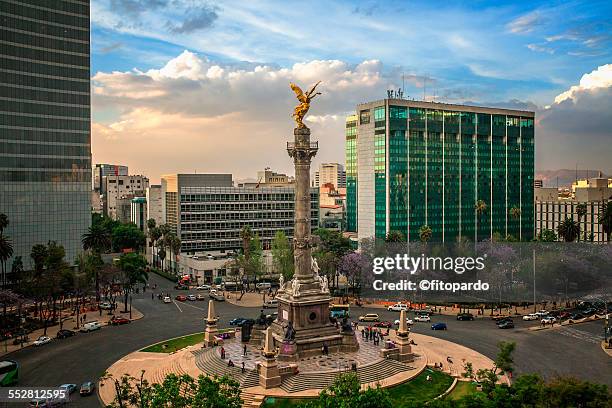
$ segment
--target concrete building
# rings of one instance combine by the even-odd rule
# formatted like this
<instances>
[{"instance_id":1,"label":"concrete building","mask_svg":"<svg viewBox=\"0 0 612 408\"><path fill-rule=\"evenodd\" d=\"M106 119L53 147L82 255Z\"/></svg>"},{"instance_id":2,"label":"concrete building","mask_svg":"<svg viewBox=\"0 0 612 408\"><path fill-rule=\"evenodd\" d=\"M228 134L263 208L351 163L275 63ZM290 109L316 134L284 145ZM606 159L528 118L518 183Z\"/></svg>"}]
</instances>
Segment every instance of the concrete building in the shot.
<instances>
[{"instance_id":1,"label":"concrete building","mask_svg":"<svg viewBox=\"0 0 612 408\"><path fill-rule=\"evenodd\" d=\"M103 177L104 189L105 193L102 197L104 214L113 219L129 222L131 209L131 199L135 197L144 197L146 190L149 186L149 179L141 175L129 175L119 176L111 175ZM122 209L118 212L118 205L120 199L121 201Z\"/></svg>"},{"instance_id":2,"label":"concrete building","mask_svg":"<svg viewBox=\"0 0 612 408\"><path fill-rule=\"evenodd\" d=\"M232 276L231 263L237 253L233 251L207 251L205 252L199 252L192 255L188 254L182 254L178 256L178 271L181 276L189 275L190 279L198 283L205 283L210 284L214 282L215 278L219 278L223 281L235 281L239 278ZM272 271L273 259L271 251L267 250L263 252L263 262L267 271Z\"/></svg>"},{"instance_id":3,"label":"concrete building","mask_svg":"<svg viewBox=\"0 0 612 408\"><path fill-rule=\"evenodd\" d=\"M543 188L543 180L541 179L535 179L534 182L534 188Z\"/></svg>"},{"instance_id":4,"label":"concrete building","mask_svg":"<svg viewBox=\"0 0 612 408\"><path fill-rule=\"evenodd\" d=\"M353 121L347 120L347 153L354 150L352 143L356 140L357 182L357 198L348 194L349 200L356 200L346 207L357 207L359 240L369 237L384 238L389 231L401 231L412 241L419 241L419 228L427 224L432 230L432 242L455 242L459 239L482 240L491 238L493 234L512 235L522 240L529 240L533 237L534 125L534 112L397 99L386 99L357 105L356 135L349 135L349 126ZM474 206L481 200L486 204L486 211L478 214ZM513 208L521 210L518 217L510 216Z\"/></svg>"},{"instance_id":5,"label":"concrete building","mask_svg":"<svg viewBox=\"0 0 612 408\"><path fill-rule=\"evenodd\" d=\"M556 188L547 188L542 187L538 188L534 188L534 199L536 202L541 201L556 201L560 199L559 190Z\"/></svg>"},{"instance_id":6,"label":"concrete building","mask_svg":"<svg viewBox=\"0 0 612 408\"><path fill-rule=\"evenodd\" d=\"M141 231L146 232L147 228L146 226L147 216L147 202L145 197L136 197L131 200L131 208L130 221L136 225Z\"/></svg>"},{"instance_id":7,"label":"concrete building","mask_svg":"<svg viewBox=\"0 0 612 408\"><path fill-rule=\"evenodd\" d=\"M161 185L150 185L146 190L146 207L147 219L154 219L157 226L164 223L165 219L163 213L162 193L162 189Z\"/></svg>"},{"instance_id":8,"label":"concrete building","mask_svg":"<svg viewBox=\"0 0 612 408\"><path fill-rule=\"evenodd\" d=\"M319 187L324 185L329 184L333 185L335 189L346 188L346 173L344 169L344 166L338 163L323 163L319 165L319 170L315 172L313 183L314 187Z\"/></svg>"},{"instance_id":9,"label":"concrete building","mask_svg":"<svg viewBox=\"0 0 612 408\"><path fill-rule=\"evenodd\" d=\"M319 187L319 209L320 218L319 225L324 228L333 229L340 231L344 230L344 227L346 223L345 217L346 197L346 188L342 188L336 189L330 182Z\"/></svg>"},{"instance_id":10,"label":"concrete building","mask_svg":"<svg viewBox=\"0 0 612 408\"><path fill-rule=\"evenodd\" d=\"M162 176L163 209L165 221L175 229L182 242L181 252L193 254L204 251L220 251L239 250L242 246L240 232L244 226L250 226L253 232L259 235L263 248L269 248L277 231L284 231L289 238L293 237L294 215L294 187L233 187L232 174L174 174ZM316 189L311 189L311 222L314 229L318 226L318 193Z\"/></svg>"},{"instance_id":11,"label":"concrete building","mask_svg":"<svg viewBox=\"0 0 612 408\"><path fill-rule=\"evenodd\" d=\"M612 196L612 179L602 177L601 172L598 177L591 178L582 180L578 180L572 184L572 193L575 200L581 202L609 200Z\"/></svg>"},{"instance_id":12,"label":"concrete building","mask_svg":"<svg viewBox=\"0 0 612 408\"><path fill-rule=\"evenodd\" d=\"M267 168L263 171L257 171L257 181L245 181L237 184L238 187L253 188L257 188L261 186L270 187L289 187L293 186L295 182L294 178L285 174L273 172Z\"/></svg>"},{"instance_id":13,"label":"concrete building","mask_svg":"<svg viewBox=\"0 0 612 408\"><path fill-rule=\"evenodd\" d=\"M110 164L96 164L92 170L92 190L97 191L100 195L104 195L106 193L105 189L104 176L126 176L129 174L127 166Z\"/></svg>"},{"instance_id":14,"label":"concrete building","mask_svg":"<svg viewBox=\"0 0 612 408\"><path fill-rule=\"evenodd\" d=\"M30 254L33 245L55 241L64 247L66 262L73 263L76 255L82 250L81 239L91 223L91 155L90 118L90 1L54 1L44 2L31 0L17 1L1 0L0 5L0 37L2 41L0 48L0 204L0 212L7 215L9 224L2 234L12 239L13 255L5 264L10 272L14 257L21 257L25 270L33 267Z\"/></svg>"}]
</instances>

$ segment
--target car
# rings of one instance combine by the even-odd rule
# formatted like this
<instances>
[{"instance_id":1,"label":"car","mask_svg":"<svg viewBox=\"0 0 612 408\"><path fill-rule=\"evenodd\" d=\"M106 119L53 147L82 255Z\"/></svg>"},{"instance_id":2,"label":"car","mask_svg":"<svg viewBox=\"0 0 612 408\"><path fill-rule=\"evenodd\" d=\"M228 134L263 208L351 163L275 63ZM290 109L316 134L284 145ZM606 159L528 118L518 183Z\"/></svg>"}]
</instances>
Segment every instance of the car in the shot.
<instances>
[{"instance_id":1,"label":"car","mask_svg":"<svg viewBox=\"0 0 612 408\"><path fill-rule=\"evenodd\" d=\"M512 322L513 324L513 319L510 317L507 316L502 319L495 321L496 325L505 324L503 323Z\"/></svg>"},{"instance_id":2,"label":"car","mask_svg":"<svg viewBox=\"0 0 612 408\"><path fill-rule=\"evenodd\" d=\"M256 288L259 290L267 290L271 288L272 287L271 283L267 282L261 282L256 284Z\"/></svg>"},{"instance_id":3,"label":"car","mask_svg":"<svg viewBox=\"0 0 612 408\"><path fill-rule=\"evenodd\" d=\"M270 299L265 302L264 301L263 308L277 308L278 306L278 300L274 299Z\"/></svg>"},{"instance_id":4,"label":"car","mask_svg":"<svg viewBox=\"0 0 612 408\"><path fill-rule=\"evenodd\" d=\"M112 308L112 304L110 302L106 301L105 302L101 302L99 305L99 308L103 310L111 310Z\"/></svg>"},{"instance_id":5,"label":"car","mask_svg":"<svg viewBox=\"0 0 612 408\"><path fill-rule=\"evenodd\" d=\"M211 291L209 295L210 298L217 301L225 301L225 299L223 295L219 293Z\"/></svg>"},{"instance_id":6,"label":"car","mask_svg":"<svg viewBox=\"0 0 612 408\"><path fill-rule=\"evenodd\" d=\"M175 289L180 290L189 290L189 286L180 284L176 284L178 285L175 285Z\"/></svg>"},{"instance_id":7,"label":"car","mask_svg":"<svg viewBox=\"0 0 612 408\"><path fill-rule=\"evenodd\" d=\"M539 317L543 317L547 315L548 315L548 311L544 310L541 310L535 313L535 314L539 316Z\"/></svg>"},{"instance_id":8,"label":"car","mask_svg":"<svg viewBox=\"0 0 612 408\"><path fill-rule=\"evenodd\" d=\"M178 295L174 298L178 301L186 301L187 299L188 298L184 295Z\"/></svg>"},{"instance_id":9,"label":"car","mask_svg":"<svg viewBox=\"0 0 612 408\"><path fill-rule=\"evenodd\" d=\"M59 330L56 336L57 339L62 339L74 336L77 333L74 331L66 329L61 329L63 330Z\"/></svg>"},{"instance_id":10,"label":"car","mask_svg":"<svg viewBox=\"0 0 612 408\"><path fill-rule=\"evenodd\" d=\"M85 396L93 394L93 393L95 389L95 383L90 381L87 381L82 384L79 391L80 395Z\"/></svg>"},{"instance_id":11,"label":"car","mask_svg":"<svg viewBox=\"0 0 612 408\"><path fill-rule=\"evenodd\" d=\"M102 326L101 325L100 323L96 321L91 321L93 322L87 322L84 324L83 325L80 330L82 332L89 332L97 330L100 330Z\"/></svg>"},{"instance_id":12,"label":"car","mask_svg":"<svg viewBox=\"0 0 612 408\"><path fill-rule=\"evenodd\" d=\"M379 320L380 319L378 314L373 313L369 313L361 316L359 316L359 321L362 322L378 322Z\"/></svg>"},{"instance_id":13,"label":"car","mask_svg":"<svg viewBox=\"0 0 612 408\"><path fill-rule=\"evenodd\" d=\"M242 325L243 322L248 319L242 317L238 317L228 321L229 325L234 326L234 325L238 326Z\"/></svg>"},{"instance_id":14,"label":"car","mask_svg":"<svg viewBox=\"0 0 612 408\"><path fill-rule=\"evenodd\" d=\"M578 313L572 313L569 317L570 320L579 320L584 318L585 316L583 314L576 312Z\"/></svg>"},{"instance_id":15,"label":"car","mask_svg":"<svg viewBox=\"0 0 612 408\"><path fill-rule=\"evenodd\" d=\"M187 296L187 300L192 301L196 301L197 299L195 295L191 294Z\"/></svg>"},{"instance_id":16,"label":"car","mask_svg":"<svg viewBox=\"0 0 612 408\"><path fill-rule=\"evenodd\" d=\"M33 342L33 345L36 346L41 346L51 342L52 339L50 337L46 336L40 336L37 340Z\"/></svg>"},{"instance_id":17,"label":"car","mask_svg":"<svg viewBox=\"0 0 612 408\"><path fill-rule=\"evenodd\" d=\"M430 322L431 320L430 316L429 315L421 314L415 316L414 321L419 322Z\"/></svg>"},{"instance_id":18,"label":"car","mask_svg":"<svg viewBox=\"0 0 612 408\"><path fill-rule=\"evenodd\" d=\"M197 286L196 289L197 290L203 291L207 291L211 290L211 286L206 284L202 284L204 285Z\"/></svg>"},{"instance_id":19,"label":"car","mask_svg":"<svg viewBox=\"0 0 612 408\"><path fill-rule=\"evenodd\" d=\"M375 322L373 326L375 327L386 328L390 328L392 327L392 323L388 321L382 321L380 322Z\"/></svg>"},{"instance_id":20,"label":"car","mask_svg":"<svg viewBox=\"0 0 612 408\"><path fill-rule=\"evenodd\" d=\"M498 328L501 329L509 329L514 328L514 324L512 320L506 320L499 324L498 323Z\"/></svg>"},{"instance_id":21,"label":"car","mask_svg":"<svg viewBox=\"0 0 612 408\"><path fill-rule=\"evenodd\" d=\"M447 330L447 326L446 323L439 322L431 325L431 329L434 330Z\"/></svg>"},{"instance_id":22,"label":"car","mask_svg":"<svg viewBox=\"0 0 612 408\"><path fill-rule=\"evenodd\" d=\"M59 407L65 405L65 401L61 400L48 399L44 398L37 398L39 399L34 399L29 402L29 407L34 408L50 408Z\"/></svg>"},{"instance_id":23,"label":"car","mask_svg":"<svg viewBox=\"0 0 612 408\"><path fill-rule=\"evenodd\" d=\"M549 316L547 316L541 319L541 321L542 324L552 324L556 322L557 321L555 317Z\"/></svg>"},{"instance_id":24,"label":"car","mask_svg":"<svg viewBox=\"0 0 612 408\"><path fill-rule=\"evenodd\" d=\"M570 317L570 313L565 311L564 311L560 313L559 316L560 319L566 319Z\"/></svg>"},{"instance_id":25,"label":"car","mask_svg":"<svg viewBox=\"0 0 612 408\"><path fill-rule=\"evenodd\" d=\"M456 318L459 321L470 321L474 320L474 315L470 313L459 313Z\"/></svg>"},{"instance_id":26,"label":"car","mask_svg":"<svg viewBox=\"0 0 612 408\"><path fill-rule=\"evenodd\" d=\"M521 318L525 321L529 321L538 320L539 318L538 314L532 313L531 314L525 315Z\"/></svg>"},{"instance_id":27,"label":"car","mask_svg":"<svg viewBox=\"0 0 612 408\"><path fill-rule=\"evenodd\" d=\"M412 325L414 323L412 319L406 318L406 322L408 325ZM399 326L400 322L399 318L398 320L397 318L394 322L395 327L396 326Z\"/></svg>"},{"instance_id":28,"label":"car","mask_svg":"<svg viewBox=\"0 0 612 408\"><path fill-rule=\"evenodd\" d=\"M196 300L198 301L202 301L206 299L206 297L205 296L201 294L197 294L196 296Z\"/></svg>"},{"instance_id":29,"label":"car","mask_svg":"<svg viewBox=\"0 0 612 408\"><path fill-rule=\"evenodd\" d=\"M63 384L58 387L59 388L65 389L68 395L73 394L77 389L77 385L75 384Z\"/></svg>"},{"instance_id":30,"label":"car","mask_svg":"<svg viewBox=\"0 0 612 408\"><path fill-rule=\"evenodd\" d=\"M113 316L109 322L110 325L120 325L127 324L131 323L130 319L120 316Z\"/></svg>"},{"instance_id":31,"label":"car","mask_svg":"<svg viewBox=\"0 0 612 408\"><path fill-rule=\"evenodd\" d=\"M408 305L401 303L397 303L393 305L388 307L388 311L408 311L409 309Z\"/></svg>"},{"instance_id":32,"label":"car","mask_svg":"<svg viewBox=\"0 0 612 408\"><path fill-rule=\"evenodd\" d=\"M163 301L165 303L171 303L172 301L170 297L168 296L164 296Z\"/></svg>"}]
</instances>

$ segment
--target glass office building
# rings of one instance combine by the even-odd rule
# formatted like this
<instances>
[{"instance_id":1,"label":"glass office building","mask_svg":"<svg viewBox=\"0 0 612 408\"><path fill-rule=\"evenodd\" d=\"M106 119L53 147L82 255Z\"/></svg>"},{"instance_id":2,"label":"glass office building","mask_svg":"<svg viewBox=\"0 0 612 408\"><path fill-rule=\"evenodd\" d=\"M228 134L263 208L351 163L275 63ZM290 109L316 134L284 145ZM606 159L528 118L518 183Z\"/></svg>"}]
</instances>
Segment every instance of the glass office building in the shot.
<instances>
[{"instance_id":1,"label":"glass office building","mask_svg":"<svg viewBox=\"0 0 612 408\"><path fill-rule=\"evenodd\" d=\"M426 224L432 229L432 242L455 242L460 239L479 240L489 239L496 233L527 241L533 237L534 223L533 190L534 168L534 112L393 99L386 99L357 106L356 135L349 136L347 119L346 149L347 163L347 208L356 208L357 229L359 240L371 237L384 238L389 231L401 231L412 241L419 241L419 229ZM355 162L355 195L350 195L349 160ZM477 211L475 207L478 201L484 202L487 210ZM356 140L356 148L352 145L351 140Z\"/></svg>"},{"instance_id":2,"label":"glass office building","mask_svg":"<svg viewBox=\"0 0 612 408\"><path fill-rule=\"evenodd\" d=\"M357 144L357 115L349 115L346 120L345 132L346 172L346 231L357 232Z\"/></svg>"},{"instance_id":3,"label":"glass office building","mask_svg":"<svg viewBox=\"0 0 612 408\"><path fill-rule=\"evenodd\" d=\"M30 254L33 245L53 240L65 247L67 262L72 262L81 247L81 237L91 223L90 65L90 30L89 1L69 0L28 0L22 1L0 0L0 212L7 215L10 223L4 234L10 236L14 249L14 256L21 256L26 270L32 266ZM12 259L7 264L10 271Z\"/></svg>"}]
</instances>

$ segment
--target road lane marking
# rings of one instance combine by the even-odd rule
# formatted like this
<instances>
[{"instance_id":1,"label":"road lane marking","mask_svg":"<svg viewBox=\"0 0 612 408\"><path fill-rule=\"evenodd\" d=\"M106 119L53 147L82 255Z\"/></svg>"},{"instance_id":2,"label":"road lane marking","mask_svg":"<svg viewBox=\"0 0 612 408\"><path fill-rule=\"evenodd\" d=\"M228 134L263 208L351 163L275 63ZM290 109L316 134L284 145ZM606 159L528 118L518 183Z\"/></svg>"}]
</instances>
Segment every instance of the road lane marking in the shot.
<instances>
[{"instance_id":1,"label":"road lane marking","mask_svg":"<svg viewBox=\"0 0 612 408\"><path fill-rule=\"evenodd\" d=\"M173 300L173 302L177 308L181 313L183 312L181 308L178 306L177 302Z\"/></svg>"},{"instance_id":2,"label":"road lane marking","mask_svg":"<svg viewBox=\"0 0 612 408\"><path fill-rule=\"evenodd\" d=\"M204 311L207 311L207 309L202 308L191 304L186 302L182 304L188 306Z\"/></svg>"}]
</instances>

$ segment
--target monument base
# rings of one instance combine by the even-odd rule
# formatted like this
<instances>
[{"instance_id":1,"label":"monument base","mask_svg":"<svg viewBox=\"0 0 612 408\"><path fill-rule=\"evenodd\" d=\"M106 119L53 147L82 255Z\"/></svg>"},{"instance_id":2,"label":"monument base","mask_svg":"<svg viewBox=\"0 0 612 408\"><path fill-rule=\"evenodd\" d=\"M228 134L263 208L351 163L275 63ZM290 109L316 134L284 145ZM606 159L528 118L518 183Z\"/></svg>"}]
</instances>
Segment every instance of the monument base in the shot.
<instances>
[{"instance_id":1,"label":"monument base","mask_svg":"<svg viewBox=\"0 0 612 408\"><path fill-rule=\"evenodd\" d=\"M271 357L272 358L265 357L263 361L259 367L259 385L266 389L272 388L279 387L282 381L280 374L278 365L275 358Z\"/></svg>"}]
</instances>

